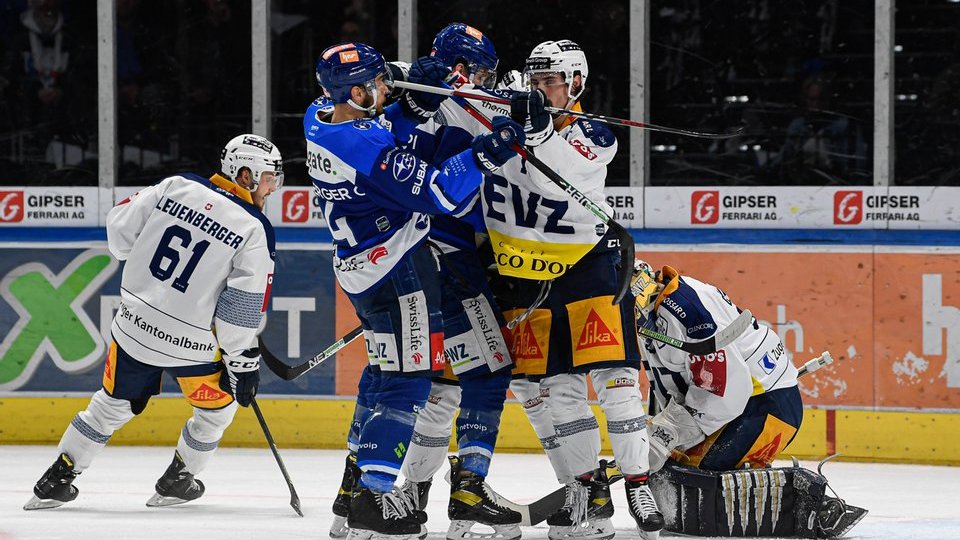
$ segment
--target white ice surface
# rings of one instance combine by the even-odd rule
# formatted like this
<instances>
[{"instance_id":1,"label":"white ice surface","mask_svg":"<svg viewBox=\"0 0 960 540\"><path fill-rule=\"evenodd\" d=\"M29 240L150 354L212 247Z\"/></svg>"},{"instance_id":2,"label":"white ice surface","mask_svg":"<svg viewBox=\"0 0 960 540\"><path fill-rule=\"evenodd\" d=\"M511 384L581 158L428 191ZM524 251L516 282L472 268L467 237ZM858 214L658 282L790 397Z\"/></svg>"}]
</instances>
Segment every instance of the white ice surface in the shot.
<instances>
[{"instance_id":1,"label":"white ice surface","mask_svg":"<svg viewBox=\"0 0 960 540\"><path fill-rule=\"evenodd\" d=\"M244 539L249 538L280 539L293 538L326 539L332 516L330 508L342 475L344 452L280 449L302 501L305 518L298 518L289 506L289 493L269 449L221 449L200 477L208 488L202 499L176 507L148 508L143 504L153 494L153 485L173 457L171 448L108 447L74 484L81 490L78 499L58 509L26 512L21 507L30 497L33 485L55 458L54 447L0 446L0 540L29 539L118 539L163 538L190 540ZM960 468L924 466L830 463L824 470L836 491L852 504L870 509L869 514L847 537L862 539L960 539ZM488 481L502 494L518 502L528 503L558 487L546 459L541 455L496 454ZM430 540L443 539L448 523L446 516L447 488L438 474L428 508ZM616 513L613 519L619 538L637 538L625 504L623 489L617 485L614 490ZM524 529L524 538L546 538L546 526Z\"/></svg>"}]
</instances>

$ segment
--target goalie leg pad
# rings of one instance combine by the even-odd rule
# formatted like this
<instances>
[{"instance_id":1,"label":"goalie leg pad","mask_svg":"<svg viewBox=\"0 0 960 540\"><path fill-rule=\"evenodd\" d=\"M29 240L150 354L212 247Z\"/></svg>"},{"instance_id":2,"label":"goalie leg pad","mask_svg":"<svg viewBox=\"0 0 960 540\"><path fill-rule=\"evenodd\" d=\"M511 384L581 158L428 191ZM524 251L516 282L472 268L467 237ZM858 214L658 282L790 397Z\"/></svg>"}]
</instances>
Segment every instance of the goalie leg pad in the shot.
<instances>
[{"instance_id":1,"label":"goalie leg pad","mask_svg":"<svg viewBox=\"0 0 960 540\"><path fill-rule=\"evenodd\" d=\"M130 401L111 397L102 389L94 393L87 408L76 415L64 433L59 443L58 453L66 453L73 461L75 471L80 472L86 469L105 446L113 433L134 417Z\"/></svg>"},{"instance_id":2,"label":"goalie leg pad","mask_svg":"<svg viewBox=\"0 0 960 540\"><path fill-rule=\"evenodd\" d=\"M511 375L509 370L500 370L495 372L474 377L465 376L461 378L462 397L460 406L461 410L456 422L459 453L463 469L474 473L482 477L486 477L498 437L500 421L507 389L510 383Z\"/></svg>"},{"instance_id":3,"label":"goalie leg pad","mask_svg":"<svg viewBox=\"0 0 960 540\"><path fill-rule=\"evenodd\" d=\"M222 409L211 410L194 407L193 416L187 420L181 432L177 446L177 451L184 463L186 471L196 476L203 471L219 444L224 432L231 423L238 407L237 403L234 401Z\"/></svg>"},{"instance_id":4,"label":"goalie leg pad","mask_svg":"<svg viewBox=\"0 0 960 540\"><path fill-rule=\"evenodd\" d=\"M833 537L848 531L866 514L866 510L848 505L825 495L827 480L818 473L799 467L750 469L720 472L699 470L668 461L665 467L650 477L650 486L665 519L665 531L700 536L741 537L770 536L804 538ZM833 512L838 505L842 506L843 512Z\"/></svg>"},{"instance_id":5,"label":"goalie leg pad","mask_svg":"<svg viewBox=\"0 0 960 540\"><path fill-rule=\"evenodd\" d=\"M567 464L567 468L576 476L596 470L600 446L599 426L595 417L587 402L587 382L585 374L561 374L545 378L541 382L541 386L548 394L549 409L553 421L559 453Z\"/></svg>"},{"instance_id":6,"label":"goalie leg pad","mask_svg":"<svg viewBox=\"0 0 960 540\"><path fill-rule=\"evenodd\" d=\"M440 383L433 381L431 391L424 407L418 413L408 453L403 462L402 471L404 477L413 482L431 481L435 473L443 467L449 446L452 427L460 399L460 388L454 385Z\"/></svg>"},{"instance_id":7,"label":"goalie leg pad","mask_svg":"<svg viewBox=\"0 0 960 540\"><path fill-rule=\"evenodd\" d=\"M649 442L646 427L647 418L644 412L642 397L637 385L638 377L638 370L633 368L610 368L591 371L591 377L598 396L599 403L607 419L607 426L614 455L623 474L646 474L649 470Z\"/></svg>"}]
</instances>

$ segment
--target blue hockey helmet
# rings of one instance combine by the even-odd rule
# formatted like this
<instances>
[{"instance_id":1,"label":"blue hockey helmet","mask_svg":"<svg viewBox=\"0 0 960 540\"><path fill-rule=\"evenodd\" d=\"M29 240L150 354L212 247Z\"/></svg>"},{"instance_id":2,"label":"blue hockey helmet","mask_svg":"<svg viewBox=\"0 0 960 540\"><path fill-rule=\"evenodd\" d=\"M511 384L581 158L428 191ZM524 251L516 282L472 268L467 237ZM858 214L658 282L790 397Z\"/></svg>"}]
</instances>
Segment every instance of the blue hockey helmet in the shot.
<instances>
[{"instance_id":1,"label":"blue hockey helmet","mask_svg":"<svg viewBox=\"0 0 960 540\"><path fill-rule=\"evenodd\" d=\"M492 88L496 82L496 70L498 63L497 54L491 39L475 28L462 23L452 23L441 30L436 36L433 42L431 55L437 58L452 70L459 63L466 64L468 71L468 78L474 85Z\"/></svg>"},{"instance_id":2,"label":"blue hockey helmet","mask_svg":"<svg viewBox=\"0 0 960 540\"><path fill-rule=\"evenodd\" d=\"M390 73L386 66L383 56L374 48L362 43L344 43L332 46L323 51L316 67L316 78L326 94L334 103L347 103L355 108L371 113L376 109L378 98L375 80L381 75L386 78L389 85ZM375 98L372 106L366 107L351 101L351 89L355 86L364 87Z\"/></svg>"}]
</instances>

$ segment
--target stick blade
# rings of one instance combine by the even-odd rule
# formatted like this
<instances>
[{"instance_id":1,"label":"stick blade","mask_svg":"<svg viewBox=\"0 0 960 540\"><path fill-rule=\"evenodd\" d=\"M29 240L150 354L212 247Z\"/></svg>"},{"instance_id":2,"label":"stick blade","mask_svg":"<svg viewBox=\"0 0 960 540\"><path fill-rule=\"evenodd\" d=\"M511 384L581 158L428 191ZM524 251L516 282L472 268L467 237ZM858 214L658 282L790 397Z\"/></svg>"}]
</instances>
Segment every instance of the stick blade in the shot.
<instances>
[{"instance_id":1,"label":"stick blade","mask_svg":"<svg viewBox=\"0 0 960 540\"><path fill-rule=\"evenodd\" d=\"M258 344L262 358L270 371L283 380L288 381L295 379L299 374L295 369L279 360L269 349L261 337L258 337Z\"/></svg>"},{"instance_id":2,"label":"stick blade","mask_svg":"<svg viewBox=\"0 0 960 540\"><path fill-rule=\"evenodd\" d=\"M305 517L301 509L301 505L300 500L294 489L293 489L291 485L291 496L290 505L299 517Z\"/></svg>"},{"instance_id":3,"label":"stick blade","mask_svg":"<svg viewBox=\"0 0 960 540\"><path fill-rule=\"evenodd\" d=\"M619 304L624 298L630 289L635 255L635 247L632 235L623 226L611 219L607 223L608 227L615 233L618 239L620 247L621 261L620 268L618 272L619 288L612 304Z\"/></svg>"}]
</instances>

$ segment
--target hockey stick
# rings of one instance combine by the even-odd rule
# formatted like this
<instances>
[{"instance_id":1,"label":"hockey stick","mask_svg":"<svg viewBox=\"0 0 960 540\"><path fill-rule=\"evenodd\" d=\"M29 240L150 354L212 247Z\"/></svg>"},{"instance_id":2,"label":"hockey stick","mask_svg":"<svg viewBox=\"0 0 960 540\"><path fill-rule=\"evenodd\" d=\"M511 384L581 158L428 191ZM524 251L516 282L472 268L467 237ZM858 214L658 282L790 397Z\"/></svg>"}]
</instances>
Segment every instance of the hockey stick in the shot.
<instances>
[{"instance_id":1,"label":"hockey stick","mask_svg":"<svg viewBox=\"0 0 960 540\"><path fill-rule=\"evenodd\" d=\"M834 360L828 351L824 351L821 355L806 362L798 370L798 378L814 372L825 366L832 364Z\"/></svg>"},{"instance_id":2,"label":"hockey stick","mask_svg":"<svg viewBox=\"0 0 960 540\"><path fill-rule=\"evenodd\" d=\"M259 346L262 357L270 370L280 378L287 381L294 380L331 357L337 352L362 334L362 327L358 326L341 338L329 346L323 351L307 361L301 364L294 366L289 366L277 358L266 346L265 342L259 337Z\"/></svg>"},{"instance_id":3,"label":"hockey stick","mask_svg":"<svg viewBox=\"0 0 960 540\"><path fill-rule=\"evenodd\" d=\"M613 231L616 236L621 258L621 267L619 271L620 286L612 304L619 304L630 288L632 276L632 262L635 257L635 248L632 236L624 227L615 221L597 204L535 156L529 147L514 144L513 148L521 158L526 160L572 198L606 224L609 230ZM474 107L465 101L456 100L459 105L485 127L492 129L492 122ZM423 88L435 88L429 86Z\"/></svg>"},{"instance_id":4,"label":"hockey stick","mask_svg":"<svg viewBox=\"0 0 960 540\"><path fill-rule=\"evenodd\" d=\"M663 126L591 113L548 106L544 108L547 112L595 120L613 125L639 128L654 131L698 138L715 139L727 139L742 135L743 127L732 133L723 134L700 132ZM393 81L393 86L400 88L437 94L441 95L452 96L507 105L511 103L510 99L460 90L436 87L403 81Z\"/></svg>"},{"instance_id":5,"label":"hockey stick","mask_svg":"<svg viewBox=\"0 0 960 540\"><path fill-rule=\"evenodd\" d=\"M729 344L743 333L752 322L753 316L748 308L741 312L735 320L706 340L695 342L686 342L644 327L639 327L639 333L644 336L696 355L705 355L713 353Z\"/></svg>"},{"instance_id":6,"label":"hockey stick","mask_svg":"<svg viewBox=\"0 0 960 540\"><path fill-rule=\"evenodd\" d=\"M273 455L281 471L291 494L290 505L300 517L304 516L300 507L300 500L298 496L283 462L280 456L275 443L255 398L251 398L251 404L260 425Z\"/></svg>"}]
</instances>

